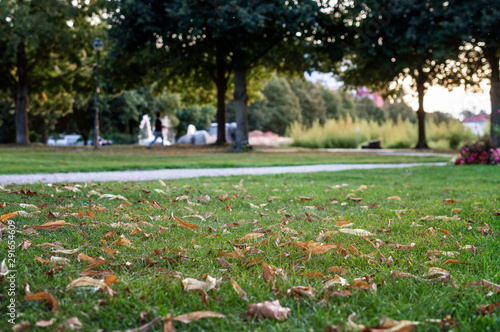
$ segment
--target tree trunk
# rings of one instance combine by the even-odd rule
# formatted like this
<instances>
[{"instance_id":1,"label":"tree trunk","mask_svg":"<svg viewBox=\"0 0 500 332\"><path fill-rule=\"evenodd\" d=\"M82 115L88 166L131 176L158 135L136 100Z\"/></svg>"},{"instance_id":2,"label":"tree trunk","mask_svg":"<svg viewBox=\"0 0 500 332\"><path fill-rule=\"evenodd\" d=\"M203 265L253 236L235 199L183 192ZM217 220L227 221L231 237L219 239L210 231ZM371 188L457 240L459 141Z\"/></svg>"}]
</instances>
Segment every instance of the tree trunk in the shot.
<instances>
[{"instance_id":1,"label":"tree trunk","mask_svg":"<svg viewBox=\"0 0 500 332\"><path fill-rule=\"evenodd\" d=\"M225 95L227 91L227 85L229 74L226 78L226 66L223 58L224 54L218 53L216 57L217 67L216 85L217 87L217 125L218 123L217 138L216 145L223 145L226 141L225 129L226 119L226 114Z\"/></svg>"},{"instance_id":2,"label":"tree trunk","mask_svg":"<svg viewBox=\"0 0 500 332\"><path fill-rule=\"evenodd\" d=\"M491 104L491 115L490 120L491 128L490 130L491 140L494 147L500 147L500 79L499 58L497 55L497 48L488 48L485 52L486 58L490 66L491 70L491 76L490 80L491 84L490 96Z\"/></svg>"},{"instance_id":3,"label":"tree trunk","mask_svg":"<svg viewBox=\"0 0 500 332\"><path fill-rule=\"evenodd\" d=\"M248 136L247 104L248 97L246 87L246 77L247 69L243 64L242 58L235 53L234 62L234 98L235 114L237 126L236 131L236 140L232 148L234 151L241 152L249 149Z\"/></svg>"},{"instance_id":4,"label":"tree trunk","mask_svg":"<svg viewBox=\"0 0 500 332\"><path fill-rule=\"evenodd\" d=\"M28 63L26 53L25 44L24 42L20 42L17 49L17 66L18 80L14 97L16 113L16 144L25 144L29 143L29 137L27 113L28 99Z\"/></svg>"},{"instance_id":5,"label":"tree trunk","mask_svg":"<svg viewBox=\"0 0 500 332\"><path fill-rule=\"evenodd\" d=\"M429 149L426 139L425 126L425 117L426 113L425 113L423 104L424 102L425 88L424 84L426 79L426 77L422 70L419 70L419 76L416 78L417 84L418 99L419 107L417 112L418 126L418 142L414 149Z\"/></svg>"},{"instance_id":6,"label":"tree trunk","mask_svg":"<svg viewBox=\"0 0 500 332\"><path fill-rule=\"evenodd\" d=\"M89 135L88 131L82 131L81 134L83 142L83 145L86 146L87 146Z\"/></svg>"}]
</instances>

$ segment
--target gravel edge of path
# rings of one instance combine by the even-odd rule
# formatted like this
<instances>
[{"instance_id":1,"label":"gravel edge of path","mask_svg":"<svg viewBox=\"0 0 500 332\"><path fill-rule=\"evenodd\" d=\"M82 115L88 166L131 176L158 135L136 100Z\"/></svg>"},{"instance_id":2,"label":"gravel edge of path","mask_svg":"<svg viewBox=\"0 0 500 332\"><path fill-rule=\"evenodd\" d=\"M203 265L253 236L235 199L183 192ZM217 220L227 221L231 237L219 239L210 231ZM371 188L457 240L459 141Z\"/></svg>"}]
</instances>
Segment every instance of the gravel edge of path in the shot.
<instances>
[{"instance_id":1,"label":"gravel edge of path","mask_svg":"<svg viewBox=\"0 0 500 332\"><path fill-rule=\"evenodd\" d=\"M180 169L144 170L95 172L55 173L22 174L0 175L0 184L54 183L63 182L69 183L74 182L95 182L118 181L143 181L163 179L171 179L190 178L207 176L210 177L240 175L258 175L271 174L294 173L323 172L329 172L360 169L393 168L403 168L421 166L445 166L445 162L439 163L415 163L393 164L336 164L314 165L290 166L266 167L224 168Z\"/></svg>"}]
</instances>

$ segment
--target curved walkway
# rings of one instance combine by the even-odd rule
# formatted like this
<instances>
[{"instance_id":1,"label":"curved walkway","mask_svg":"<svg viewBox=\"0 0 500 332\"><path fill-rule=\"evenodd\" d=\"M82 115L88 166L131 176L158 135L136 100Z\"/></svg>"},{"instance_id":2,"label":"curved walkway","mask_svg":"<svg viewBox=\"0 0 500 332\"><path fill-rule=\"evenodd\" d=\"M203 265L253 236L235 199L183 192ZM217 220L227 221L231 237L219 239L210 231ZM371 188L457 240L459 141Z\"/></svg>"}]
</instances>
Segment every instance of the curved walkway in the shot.
<instances>
[{"instance_id":1,"label":"curved walkway","mask_svg":"<svg viewBox=\"0 0 500 332\"><path fill-rule=\"evenodd\" d=\"M94 181L98 182L111 181L140 181L164 179L170 179L189 178L207 176L254 175L292 173L326 172L361 169L390 168L404 168L418 166L443 166L447 163L407 163L405 164L337 164L315 165L291 166L267 167L225 168L183 169L141 170L97 172L54 173L0 175L0 184L44 183L71 182L87 182Z\"/></svg>"}]
</instances>

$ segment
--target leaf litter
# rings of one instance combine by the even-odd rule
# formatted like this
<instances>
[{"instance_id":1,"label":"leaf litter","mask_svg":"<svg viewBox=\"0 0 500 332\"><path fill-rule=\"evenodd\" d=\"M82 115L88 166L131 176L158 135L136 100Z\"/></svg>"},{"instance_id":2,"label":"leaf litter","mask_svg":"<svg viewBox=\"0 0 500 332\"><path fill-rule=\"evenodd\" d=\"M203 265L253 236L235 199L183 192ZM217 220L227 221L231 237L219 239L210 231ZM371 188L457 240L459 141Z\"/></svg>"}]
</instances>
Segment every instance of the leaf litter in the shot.
<instances>
[{"instance_id":1,"label":"leaf litter","mask_svg":"<svg viewBox=\"0 0 500 332\"><path fill-rule=\"evenodd\" d=\"M477 242L462 241L462 233L477 231L474 236L495 236L495 223L473 225L462 208L453 208L450 216L438 215L451 212L432 213L406 210L391 210L391 220L379 220L388 229L383 229L361 219L354 220L353 211L363 210L366 219L377 218L365 210L383 210L384 197L379 197L377 205L367 194L374 188L360 185L355 194L347 194L349 204L340 206L341 214L320 200L318 194L289 195L288 200L299 207L284 206L286 194L269 199L246 193L253 185L236 185L221 194L164 185L160 189L141 189L142 194L151 195L138 199L133 194L105 193L95 185L90 191L83 186L69 186L55 187L57 194L97 195L103 203L77 209L71 204L52 206L49 214L35 214L39 209L36 204L20 203L19 207L27 210L3 213L1 222L23 217L35 220L25 230L32 229L29 239L18 240L18 247L42 263L52 267L49 275L61 274L76 266L80 271L66 275L70 281L66 288L70 297L80 292L69 290L78 289L90 296L120 296L138 291L118 281L117 275L126 276L130 270L139 279L154 271L155 275L179 278L182 291L202 295L202 305L224 301L226 296L223 292L231 288L239 300L247 302L259 293L254 290L262 281L268 289L268 301L250 303L245 313L246 317L281 321L293 314L292 309L281 305L279 301L318 301L324 305L356 296L375 297L380 286L387 288L402 277L436 286L450 284L456 288L461 284L477 288L482 287L498 293L500 286L487 280L465 282L454 278L454 271L471 266L470 255L482 254ZM362 331L408 331L421 324L438 323L443 326L456 326L452 316L441 319L425 318L420 322L398 321L382 318L379 326L369 327L356 323L353 316L343 320L348 327ZM167 329L174 330L174 322L188 324L203 318L227 319L225 314L206 310L183 313L155 318L135 330L146 331L162 320ZM44 302L53 313L59 310L59 303L49 292L27 293L23 300ZM187 278L172 269L190 261L195 262L201 272L210 272L201 277ZM81 242L73 246L62 237L54 243L44 242L48 234L67 234L66 231L81 235ZM499 302L476 304L477 315L489 315L499 310ZM77 317L71 317L59 325L76 329L84 327ZM413 238L397 239L402 226L412 231ZM374 271L372 275L359 274L359 262L366 264ZM51 319L30 322L39 327L52 326L57 320ZM404 204L399 196L388 196L386 205ZM164 243L149 250L150 256L142 250L161 239ZM242 215L243 219L232 218L240 208L252 216ZM336 261L320 269L313 269L321 261ZM87 234L99 231L99 241L92 240ZM391 274L382 272L377 266L391 266ZM4 261L1 276L7 276L9 271ZM424 245L418 238L430 238L430 245ZM344 185L328 188L340 191L346 190ZM209 242L217 238L223 239L212 247ZM197 224L186 222L186 218L197 218ZM210 261L217 269L207 268ZM339 202L334 197L325 202ZM363 200L366 209L357 204ZM456 202L442 200L447 205ZM423 252L422 259L414 255ZM250 276L242 278L241 271Z\"/></svg>"}]
</instances>

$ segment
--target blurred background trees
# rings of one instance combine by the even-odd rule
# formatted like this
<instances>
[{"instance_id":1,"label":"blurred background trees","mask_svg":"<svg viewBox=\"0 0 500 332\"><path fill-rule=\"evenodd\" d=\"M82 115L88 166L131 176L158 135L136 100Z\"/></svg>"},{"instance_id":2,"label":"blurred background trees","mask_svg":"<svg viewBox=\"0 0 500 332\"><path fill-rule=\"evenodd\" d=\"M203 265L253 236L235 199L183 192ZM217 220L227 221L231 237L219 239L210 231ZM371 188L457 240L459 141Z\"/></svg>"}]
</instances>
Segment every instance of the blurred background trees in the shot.
<instances>
[{"instance_id":1,"label":"blurred background trees","mask_svg":"<svg viewBox=\"0 0 500 332\"><path fill-rule=\"evenodd\" d=\"M193 123L198 129L207 129L212 121L219 124L218 144L225 143L224 122L237 121L240 129L235 150L242 150L248 140L248 130L272 131L281 135L306 135L310 130L340 136L343 132L335 124L352 124L354 132L346 135L352 138L358 129L361 141L383 136L390 141L383 146L427 148L446 145L453 148L472 136L457 126L457 120L443 113L426 113L423 107L424 94L432 84L451 88L461 85L472 91L477 90L482 79L490 79L492 108L490 133L494 143L499 144L500 104L499 37L500 3L480 0L482 7L476 3L449 1L444 2L373 0L331 3L327 1L250 1L232 0L224 2L201 1L77 0L71 1L49 0L6 0L0 2L0 143L46 142L51 135L63 133L78 133L86 143L93 129L95 74L95 52L90 45L97 36L104 39L99 100L101 136L123 144L137 143L139 126L144 114L152 117L158 110L169 117L178 137ZM334 73L344 87L336 90L304 80L303 72L314 70ZM413 91L418 94L419 107L417 113L403 101L402 81L406 77L413 79ZM404 127L408 137L391 139L385 134L376 134L375 126L391 131L389 124ZM357 87L366 87L386 99L383 105L357 93ZM325 138L320 146L335 146L334 140Z\"/></svg>"}]
</instances>

